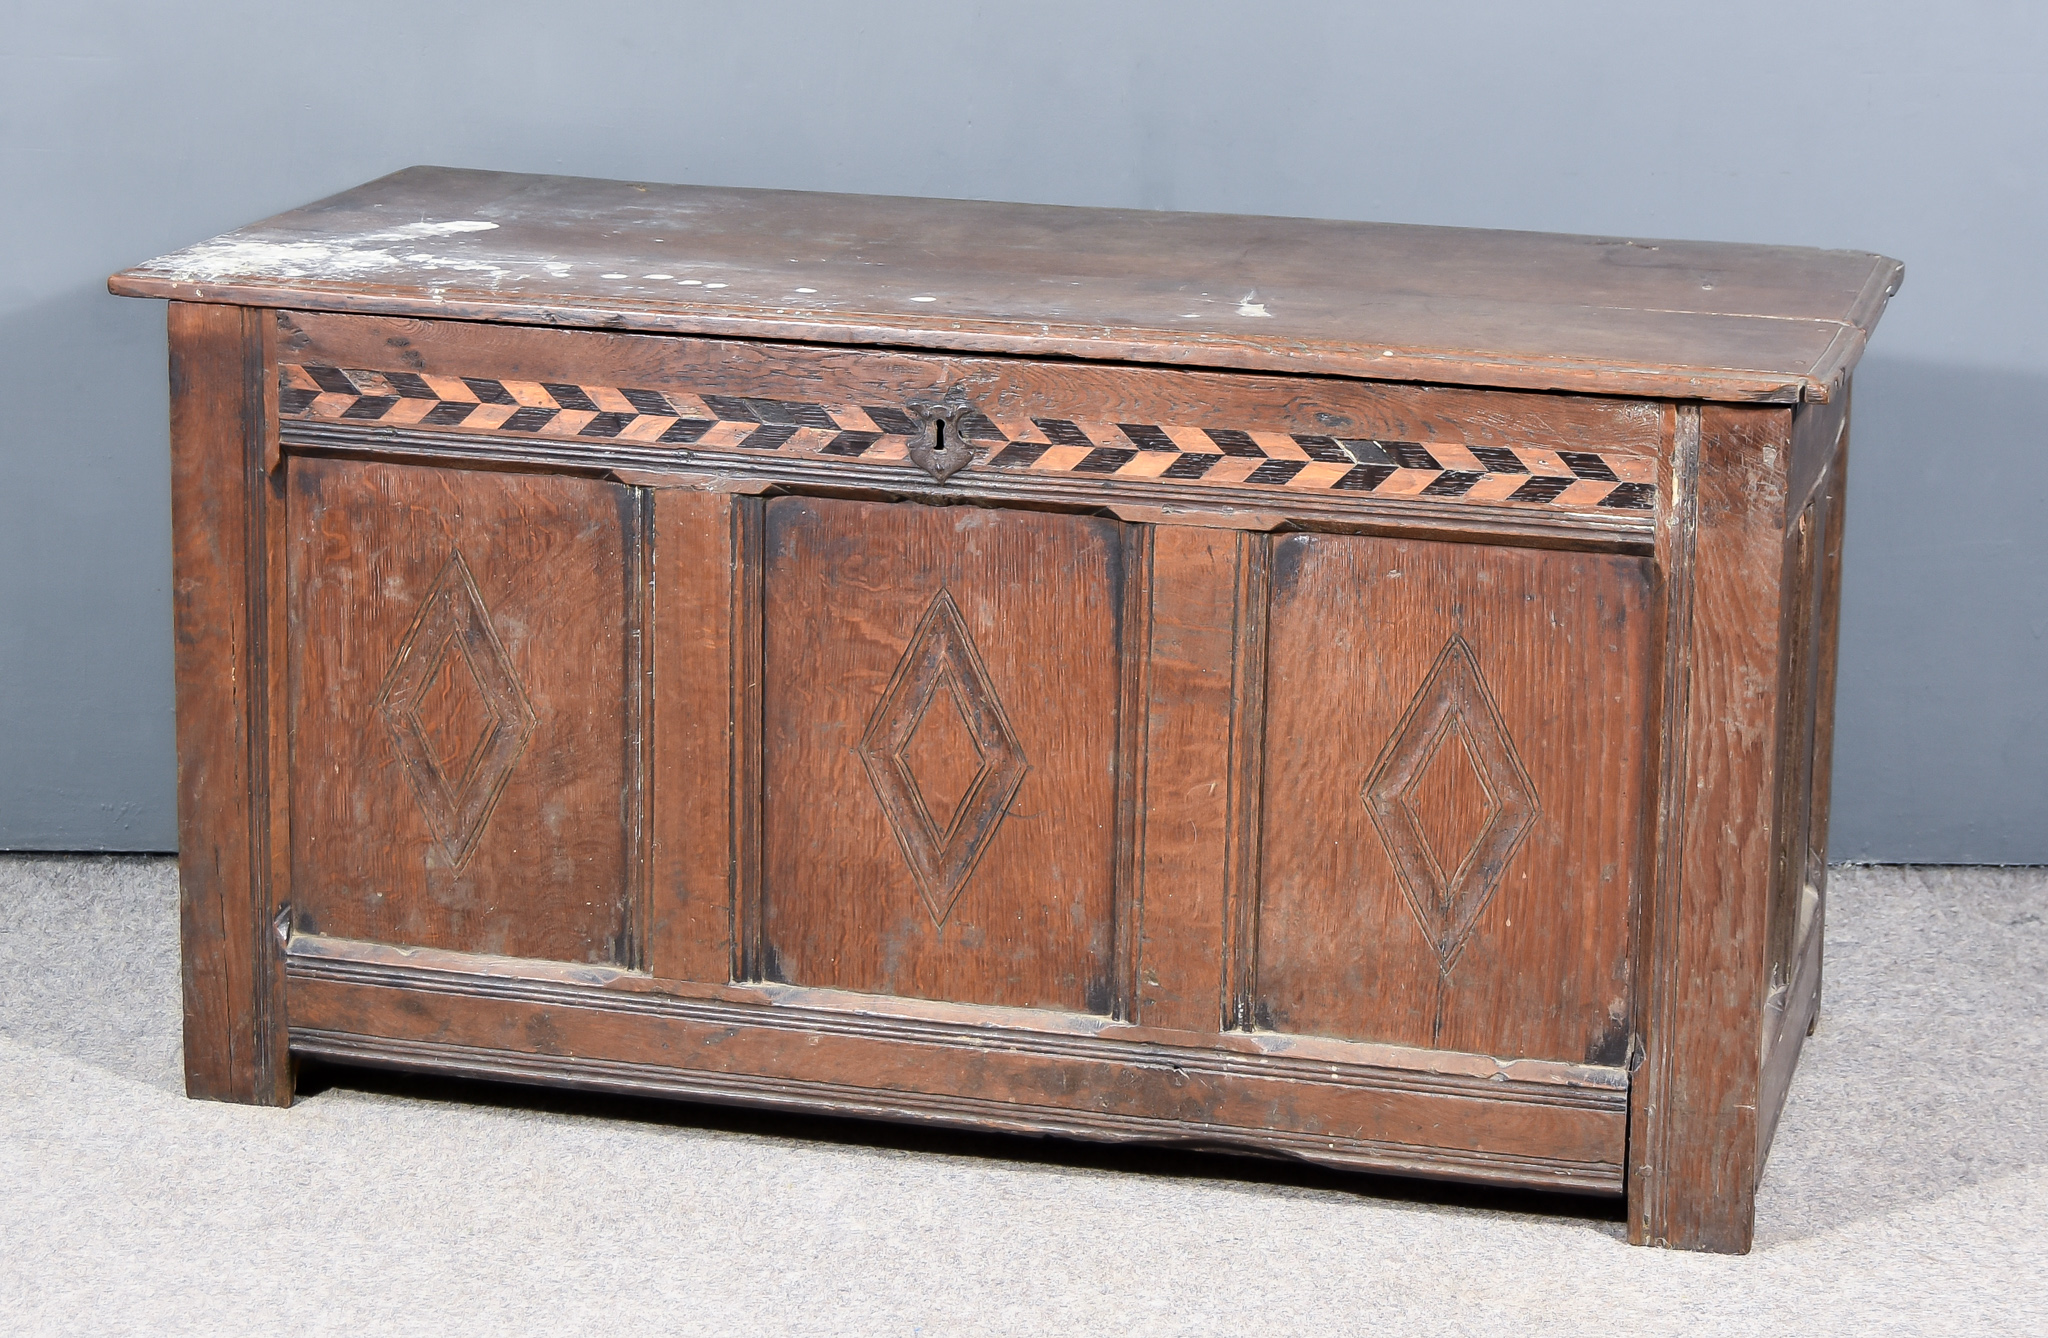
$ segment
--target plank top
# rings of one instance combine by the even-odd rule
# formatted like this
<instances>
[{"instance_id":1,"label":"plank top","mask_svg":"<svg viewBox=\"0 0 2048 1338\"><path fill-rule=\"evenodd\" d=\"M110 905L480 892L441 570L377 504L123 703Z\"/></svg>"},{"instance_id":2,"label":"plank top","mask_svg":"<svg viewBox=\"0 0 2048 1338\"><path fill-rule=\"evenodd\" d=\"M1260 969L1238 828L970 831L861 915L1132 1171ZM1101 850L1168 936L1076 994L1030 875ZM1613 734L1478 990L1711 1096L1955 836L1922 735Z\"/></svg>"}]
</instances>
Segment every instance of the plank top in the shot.
<instances>
[{"instance_id":1,"label":"plank top","mask_svg":"<svg viewBox=\"0 0 2048 1338\"><path fill-rule=\"evenodd\" d=\"M1730 401L1828 400L1855 362L1903 271L1898 261L1863 252L1310 220L703 187L416 167L117 273L108 285L118 295L414 316L970 351L1457 384Z\"/></svg>"}]
</instances>

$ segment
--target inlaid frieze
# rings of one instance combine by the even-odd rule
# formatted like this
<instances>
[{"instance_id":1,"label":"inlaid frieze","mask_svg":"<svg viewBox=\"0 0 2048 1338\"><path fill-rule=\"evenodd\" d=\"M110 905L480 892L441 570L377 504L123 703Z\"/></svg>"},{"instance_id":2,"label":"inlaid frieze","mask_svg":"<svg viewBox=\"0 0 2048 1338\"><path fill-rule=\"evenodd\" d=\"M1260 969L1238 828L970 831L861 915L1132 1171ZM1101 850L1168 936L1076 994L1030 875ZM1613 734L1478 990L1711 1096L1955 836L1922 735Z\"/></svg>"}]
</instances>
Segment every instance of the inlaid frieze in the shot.
<instances>
[{"instance_id":1,"label":"inlaid frieze","mask_svg":"<svg viewBox=\"0 0 2048 1338\"><path fill-rule=\"evenodd\" d=\"M979 412L964 415L958 427L975 452L975 468L1539 507L1553 511L1647 511L1656 508L1656 462L1650 456L1517 445L1469 447L1453 441L1401 441L1259 430L1238 424L1169 424L1036 418L993 418ZM283 364L280 368L280 413L284 418L368 423L533 438L890 462L908 460L921 428L902 407L850 405L631 388Z\"/></svg>"}]
</instances>

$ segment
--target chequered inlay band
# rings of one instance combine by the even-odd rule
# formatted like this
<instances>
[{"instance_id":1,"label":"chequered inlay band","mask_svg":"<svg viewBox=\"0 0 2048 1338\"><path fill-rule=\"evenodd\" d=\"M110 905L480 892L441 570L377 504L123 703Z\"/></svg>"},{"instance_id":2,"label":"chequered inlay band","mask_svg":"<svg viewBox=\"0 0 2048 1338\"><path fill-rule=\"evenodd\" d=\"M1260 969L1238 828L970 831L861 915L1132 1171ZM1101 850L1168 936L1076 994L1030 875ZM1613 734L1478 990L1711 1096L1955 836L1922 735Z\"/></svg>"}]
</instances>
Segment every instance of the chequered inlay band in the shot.
<instances>
[{"instance_id":1,"label":"chequered inlay band","mask_svg":"<svg viewBox=\"0 0 2048 1338\"><path fill-rule=\"evenodd\" d=\"M1527 447L1469 447L1453 442L1412 442L1192 426L1037 418L1002 422L974 413L962 422L970 441L982 442L978 464L999 469L1536 505L1552 509L1654 510L1655 462L1653 457ZM904 459L918 426L900 409L555 383L544 383L284 364L280 368L280 413L285 418L369 422L554 438L889 461Z\"/></svg>"}]
</instances>

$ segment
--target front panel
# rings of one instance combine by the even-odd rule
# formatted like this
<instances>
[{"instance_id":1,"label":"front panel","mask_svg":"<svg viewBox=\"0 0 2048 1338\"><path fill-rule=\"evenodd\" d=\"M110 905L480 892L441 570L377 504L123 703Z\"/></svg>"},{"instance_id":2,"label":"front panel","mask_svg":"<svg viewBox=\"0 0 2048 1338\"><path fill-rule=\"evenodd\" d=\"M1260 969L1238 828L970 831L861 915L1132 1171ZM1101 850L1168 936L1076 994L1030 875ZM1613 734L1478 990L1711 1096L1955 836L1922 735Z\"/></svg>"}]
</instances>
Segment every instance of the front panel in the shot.
<instances>
[{"instance_id":1,"label":"front panel","mask_svg":"<svg viewBox=\"0 0 2048 1338\"><path fill-rule=\"evenodd\" d=\"M923 998L1104 1013L1110 1011L1122 526L1098 519L1001 510L784 498L765 505L762 685L762 975L769 980Z\"/></svg>"},{"instance_id":2,"label":"front panel","mask_svg":"<svg viewBox=\"0 0 2048 1338\"><path fill-rule=\"evenodd\" d=\"M1291 535L1274 543L1255 1022L1276 1030L1507 1056L1622 1064L1630 1028L1629 923L1639 877L1648 741L1644 725L1650 647L1648 562L1635 558L1351 536Z\"/></svg>"},{"instance_id":3,"label":"front panel","mask_svg":"<svg viewBox=\"0 0 2048 1338\"><path fill-rule=\"evenodd\" d=\"M1349 1164L1601 1189L1619 1185L1630 1009L1628 940L1643 855L1654 414L1633 406L1041 364L383 321L284 317L277 378L288 502L293 1043L305 1052L1008 1127L1249 1144ZM954 383L986 407L967 468L942 481L911 463L901 407Z\"/></svg>"},{"instance_id":4,"label":"front panel","mask_svg":"<svg viewBox=\"0 0 2048 1338\"><path fill-rule=\"evenodd\" d=\"M386 943L555 960L629 963L634 959L631 754L639 733L635 701L626 694L636 501L629 490L584 479L315 459L291 460L288 499L291 901L297 930Z\"/></svg>"}]
</instances>

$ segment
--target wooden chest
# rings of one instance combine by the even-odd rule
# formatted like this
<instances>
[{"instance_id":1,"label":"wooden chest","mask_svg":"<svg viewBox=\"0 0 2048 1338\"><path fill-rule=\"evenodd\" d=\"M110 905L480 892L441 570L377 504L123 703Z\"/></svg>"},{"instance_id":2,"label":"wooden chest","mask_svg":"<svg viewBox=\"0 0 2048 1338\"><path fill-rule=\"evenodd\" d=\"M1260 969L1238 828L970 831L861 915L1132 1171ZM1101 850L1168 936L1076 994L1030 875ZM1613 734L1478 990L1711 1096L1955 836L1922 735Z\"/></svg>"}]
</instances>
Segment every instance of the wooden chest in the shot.
<instances>
[{"instance_id":1,"label":"wooden chest","mask_svg":"<svg viewBox=\"0 0 2048 1338\"><path fill-rule=\"evenodd\" d=\"M1235 1146L1342 1166L1627 1196L1634 1240L1722 1251L1748 1247L1756 1183L1818 993L1849 372L1901 269L1865 253L661 186L418 168L119 274L111 288L170 305L186 1068L192 1096L287 1104L295 1056L1083 1138Z\"/></svg>"}]
</instances>

